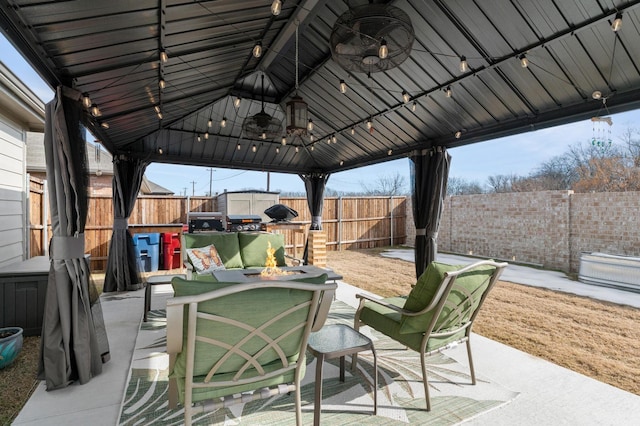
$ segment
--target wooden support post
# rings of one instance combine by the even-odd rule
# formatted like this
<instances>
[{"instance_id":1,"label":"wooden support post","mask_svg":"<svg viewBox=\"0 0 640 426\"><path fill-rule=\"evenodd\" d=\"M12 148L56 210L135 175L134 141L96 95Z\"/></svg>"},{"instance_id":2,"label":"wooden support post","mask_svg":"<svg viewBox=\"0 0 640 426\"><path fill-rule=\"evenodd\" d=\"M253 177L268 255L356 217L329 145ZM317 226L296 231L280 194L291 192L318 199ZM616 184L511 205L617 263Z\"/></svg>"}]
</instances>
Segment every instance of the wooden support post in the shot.
<instances>
[{"instance_id":1,"label":"wooden support post","mask_svg":"<svg viewBox=\"0 0 640 426\"><path fill-rule=\"evenodd\" d=\"M310 230L308 237L309 244L308 253L308 264L313 265L319 267L326 267L327 263L326 245L327 241L327 236L325 231L321 230Z\"/></svg>"}]
</instances>

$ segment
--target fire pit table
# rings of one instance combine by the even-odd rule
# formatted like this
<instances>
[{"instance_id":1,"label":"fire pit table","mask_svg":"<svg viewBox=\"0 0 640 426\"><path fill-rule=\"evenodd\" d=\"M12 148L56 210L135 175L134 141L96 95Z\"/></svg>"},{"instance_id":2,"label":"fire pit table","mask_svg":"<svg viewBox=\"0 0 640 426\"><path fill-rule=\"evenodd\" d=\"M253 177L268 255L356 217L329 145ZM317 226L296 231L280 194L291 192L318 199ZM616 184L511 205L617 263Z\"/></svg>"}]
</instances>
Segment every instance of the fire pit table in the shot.
<instances>
[{"instance_id":1,"label":"fire pit table","mask_svg":"<svg viewBox=\"0 0 640 426\"><path fill-rule=\"evenodd\" d=\"M248 282L258 280L267 280L274 279L283 280L300 278L306 275L311 276L319 275L325 273L328 275L327 280L332 281L341 280L343 277L330 269L321 268L311 265L304 265L293 267L284 267L278 268L287 273L287 275L261 277L261 269L255 269L221 270L212 272L213 277L218 281L223 282Z\"/></svg>"}]
</instances>

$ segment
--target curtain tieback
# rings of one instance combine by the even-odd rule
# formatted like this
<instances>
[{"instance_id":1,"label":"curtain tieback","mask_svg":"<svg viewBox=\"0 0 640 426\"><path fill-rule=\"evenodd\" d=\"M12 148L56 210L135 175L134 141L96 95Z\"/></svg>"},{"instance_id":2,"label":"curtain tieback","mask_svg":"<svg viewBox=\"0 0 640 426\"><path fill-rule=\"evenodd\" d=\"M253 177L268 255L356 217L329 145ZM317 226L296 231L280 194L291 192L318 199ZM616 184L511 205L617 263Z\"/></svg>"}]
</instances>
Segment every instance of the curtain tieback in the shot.
<instances>
[{"instance_id":1,"label":"curtain tieback","mask_svg":"<svg viewBox=\"0 0 640 426\"><path fill-rule=\"evenodd\" d=\"M113 229L116 230L126 230L128 227L128 218L115 218L113 224Z\"/></svg>"},{"instance_id":2,"label":"curtain tieback","mask_svg":"<svg viewBox=\"0 0 640 426\"><path fill-rule=\"evenodd\" d=\"M427 236L430 238L436 239L438 235L438 233L436 232L431 232L427 233L426 228L417 228L416 231L416 236Z\"/></svg>"},{"instance_id":3,"label":"curtain tieback","mask_svg":"<svg viewBox=\"0 0 640 426\"><path fill-rule=\"evenodd\" d=\"M77 237L59 236L53 236L52 240L50 253L53 260L70 260L84 257L85 242L84 233L79 233Z\"/></svg>"}]
</instances>

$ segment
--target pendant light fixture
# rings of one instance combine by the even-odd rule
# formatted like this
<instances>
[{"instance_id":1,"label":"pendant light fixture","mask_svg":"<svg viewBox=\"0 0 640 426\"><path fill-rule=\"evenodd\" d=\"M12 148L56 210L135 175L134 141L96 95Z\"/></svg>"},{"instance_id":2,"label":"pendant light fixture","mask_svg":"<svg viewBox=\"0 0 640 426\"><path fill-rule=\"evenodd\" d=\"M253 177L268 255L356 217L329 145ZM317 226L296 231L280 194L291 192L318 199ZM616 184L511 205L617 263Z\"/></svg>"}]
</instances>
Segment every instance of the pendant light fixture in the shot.
<instances>
[{"instance_id":1,"label":"pendant light fixture","mask_svg":"<svg viewBox=\"0 0 640 426\"><path fill-rule=\"evenodd\" d=\"M286 130L289 135L301 136L306 136L309 123L311 122L308 118L308 107L306 102L297 93L299 86L299 77L298 64L299 56L298 31L299 23L296 21L295 46L295 94L292 98L286 105Z\"/></svg>"}]
</instances>

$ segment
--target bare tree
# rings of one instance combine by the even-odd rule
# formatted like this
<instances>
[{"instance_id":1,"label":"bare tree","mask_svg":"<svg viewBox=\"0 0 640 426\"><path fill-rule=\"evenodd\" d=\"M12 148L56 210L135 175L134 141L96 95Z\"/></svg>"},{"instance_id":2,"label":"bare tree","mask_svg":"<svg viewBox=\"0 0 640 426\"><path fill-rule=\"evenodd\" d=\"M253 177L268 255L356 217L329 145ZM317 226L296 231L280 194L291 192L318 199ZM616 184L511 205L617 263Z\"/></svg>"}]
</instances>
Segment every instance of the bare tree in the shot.
<instances>
[{"instance_id":1,"label":"bare tree","mask_svg":"<svg viewBox=\"0 0 640 426\"><path fill-rule=\"evenodd\" d=\"M390 175L380 176L374 181L369 184L361 181L360 184L364 195L376 196L385 195L407 195L406 178L396 171L395 175Z\"/></svg>"},{"instance_id":2,"label":"bare tree","mask_svg":"<svg viewBox=\"0 0 640 426\"><path fill-rule=\"evenodd\" d=\"M480 183L476 181L468 181L464 179L455 177L449 177L447 185L447 195L457 195L480 194L485 192L485 191Z\"/></svg>"},{"instance_id":3,"label":"bare tree","mask_svg":"<svg viewBox=\"0 0 640 426\"><path fill-rule=\"evenodd\" d=\"M514 174L509 175L496 175L488 177L488 185L493 193L497 193L512 192L513 190L514 182L516 182L521 178Z\"/></svg>"}]
</instances>

